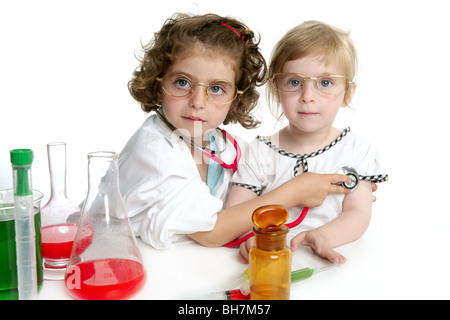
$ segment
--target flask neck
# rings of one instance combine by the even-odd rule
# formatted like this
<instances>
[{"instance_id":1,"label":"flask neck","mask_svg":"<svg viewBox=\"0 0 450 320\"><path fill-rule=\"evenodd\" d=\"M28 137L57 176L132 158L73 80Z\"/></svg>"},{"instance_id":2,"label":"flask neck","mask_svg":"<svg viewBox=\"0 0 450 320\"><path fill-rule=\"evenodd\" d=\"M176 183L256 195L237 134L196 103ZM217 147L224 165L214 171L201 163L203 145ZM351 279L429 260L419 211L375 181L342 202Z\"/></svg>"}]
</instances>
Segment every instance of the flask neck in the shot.
<instances>
[{"instance_id":1,"label":"flask neck","mask_svg":"<svg viewBox=\"0 0 450 320\"><path fill-rule=\"evenodd\" d=\"M265 251L277 251L281 250L286 247L286 237L289 230L285 225L276 227L260 228L255 227L253 229L255 236L255 244L258 249Z\"/></svg>"},{"instance_id":2,"label":"flask neck","mask_svg":"<svg viewBox=\"0 0 450 320\"><path fill-rule=\"evenodd\" d=\"M88 193L86 198L84 210L91 214L105 214L107 217L107 221L111 216L119 219L127 219L124 207L119 188L118 179L118 154L111 152L94 152L88 154Z\"/></svg>"},{"instance_id":3,"label":"flask neck","mask_svg":"<svg viewBox=\"0 0 450 320\"><path fill-rule=\"evenodd\" d=\"M51 143L47 145L47 149L49 168L51 188L51 198L56 199L67 198L66 185L66 143Z\"/></svg>"},{"instance_id":4,"label":"flask neck","mask_svg":"<svg viewBox=\"0 0 450 320\"><path fill-rule=\"evenodd\" d=\"M115 193L118 189L118 154L111 152L94 152L88 154L88 181L89 193L99 194L110 193Z\"/></svg>"}]
</instances>

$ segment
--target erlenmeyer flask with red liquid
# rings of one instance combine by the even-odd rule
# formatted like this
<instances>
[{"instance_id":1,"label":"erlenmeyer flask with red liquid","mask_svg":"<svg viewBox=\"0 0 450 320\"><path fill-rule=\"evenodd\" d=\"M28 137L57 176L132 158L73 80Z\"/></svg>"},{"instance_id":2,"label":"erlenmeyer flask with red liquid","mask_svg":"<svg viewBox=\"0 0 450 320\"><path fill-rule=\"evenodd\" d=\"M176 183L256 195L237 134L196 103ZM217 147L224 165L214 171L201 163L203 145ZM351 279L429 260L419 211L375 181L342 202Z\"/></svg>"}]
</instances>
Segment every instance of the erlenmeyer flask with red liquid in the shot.
<instances>
[{"instance_id":1,"label":"erlenmeyer flask with red liquid","mask_svg":"<svg viewBox=\"0 0 450 320\"><path fill-rule=\"evenodd\" d=\"M146 279L146 274L136 240L126 213L119 189L118 178L118 154L111 152L94 152L88 154L89 190L82 209L77 233L65 277L65 286L71 296L77 299L128 299L138 292L144 286Z\"/></svg>"}]
</instances>

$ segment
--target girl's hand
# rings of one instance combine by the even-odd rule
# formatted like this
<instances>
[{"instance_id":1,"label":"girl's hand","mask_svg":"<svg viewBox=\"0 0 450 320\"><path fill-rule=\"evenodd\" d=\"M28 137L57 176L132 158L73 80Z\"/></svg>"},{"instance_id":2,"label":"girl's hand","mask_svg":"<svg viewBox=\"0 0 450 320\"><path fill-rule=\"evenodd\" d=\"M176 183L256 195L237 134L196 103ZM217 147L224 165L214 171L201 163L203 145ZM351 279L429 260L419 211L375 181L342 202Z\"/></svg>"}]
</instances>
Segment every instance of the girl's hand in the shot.
<instances>
[{"instance_id":1,"label":"girl's hand","mask_svg":"<svg viewBox=\"0 0 450 320\"><path fill-rule=\"evenodd\" d=\"M337 252L333 250L329 243L328 239L320 231L316 230L312 230L303 232L295 236L291 241L291 250L295 251L299 245L310 246L313 252L323 258L327 259L333 263L338 263L342 264L346 262L346 258Z\"/></svg>"},{"instance_id":2,"label":"girl's hand","mask_svg":"<svg viewBox=\"0 0 450 320\"><path fill-rule=\"evenodd\" d=\"M240 244L240 252L239 256L240 260L244 263L249 263L249 253L251 249L254 245L255 241L255 236L251 237L246 241Z\"/></svg>"},{"instance_id":3,"label":"girl's hand","mask_svg":"<svg viewBox=\"0 0 450 320\"><path fill-rule=\"evenodd\" d=\"M341 186L335 185L335 183L342 182L350 182L350 176L339 174L320 174L309 172L304 172L286 183L294 183L293 189L296 193L298 202L294 205L301 205L305 207L316 207L321 205L329 193L334 193L345 194L350 192Z\"/></svg>"}]
</instances>

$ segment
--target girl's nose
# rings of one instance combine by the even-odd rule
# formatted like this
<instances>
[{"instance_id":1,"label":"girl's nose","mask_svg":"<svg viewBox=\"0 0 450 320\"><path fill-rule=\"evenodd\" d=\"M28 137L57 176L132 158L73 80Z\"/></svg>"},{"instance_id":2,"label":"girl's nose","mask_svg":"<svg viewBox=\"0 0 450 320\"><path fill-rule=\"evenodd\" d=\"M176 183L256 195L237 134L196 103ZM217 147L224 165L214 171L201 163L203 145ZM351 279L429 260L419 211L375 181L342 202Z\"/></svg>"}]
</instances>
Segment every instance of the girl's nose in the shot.
<instances>
[{"instance_id":1,"label":"girl's nose","mask_svg":"<svg viewBox=\"0 0 450 320\"><path fill-rule=\"evenodd\" d=\"M207 100L208 102L208 97L205 93L204 87L200 86L195 86L193 91L189 98L190 106L196 109L201 109L205 107Z\"/></svg>"},{"instance_id":2,"label":"girl's nose","mask_svg":"<svg viewBox=\"0 0 450 320\"><path fill-rule=\"evenodd\" d=\"M316 89L314 81L305 81L302 92L301 91L300 101L304 103L307 103L315 101L316 91Z\"/></svg>"}]
</instances>

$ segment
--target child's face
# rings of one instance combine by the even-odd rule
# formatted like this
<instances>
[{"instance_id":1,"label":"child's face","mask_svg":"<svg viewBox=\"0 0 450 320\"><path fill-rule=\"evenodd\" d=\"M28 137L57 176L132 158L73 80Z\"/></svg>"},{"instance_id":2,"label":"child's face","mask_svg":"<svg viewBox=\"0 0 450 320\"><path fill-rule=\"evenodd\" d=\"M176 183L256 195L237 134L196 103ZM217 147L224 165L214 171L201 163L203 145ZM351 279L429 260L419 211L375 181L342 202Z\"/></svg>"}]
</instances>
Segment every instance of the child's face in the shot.
<instances>
[{"instance_id":1,"label":"child's face","mask_svg":"<svg viewBox=\"0 0 450 320\"><path fill-rule=\"evenodd\" d=\"M294 92L280 92L280 99L284 115L287 117L291 126L295 126L300 132L310 133L328 130L331 128L337 113L341 107L346 107L344 100L345 90L338 94L326 94L321 92L317 89L313 80L306 80L302 90ZM281 72L284 73L297 73L306 77L318 77L324 75L341 75L340 69L333 65L326 66L323 62L316 57L307 56L303 58L286 62L283 66Z\"/></svg>"},{"instance_id":2,"label":"child's face","mask_svg":"<svg viewBox=\"0 0 450 320\"><path fill-rule=\"evenodd\" d=\"M231 102L226 104L218 104L210 100L205 93L206 86L197 84L194 91L190 96L184 97L175 97L168 94L163 90L159 93L165 115L170 122L186 136L195 137L202 137L204 133L219 126L225 119L231 106ZM178 59L173 63L169 67L166 74L182 74L188 77L194 83L201 83L207 85L218 80L225 80L235 85L236 73L226 56L218 54L216 55L205 53L197 49L194 53L184 58Z\"/></svg>"}]
</instances>

